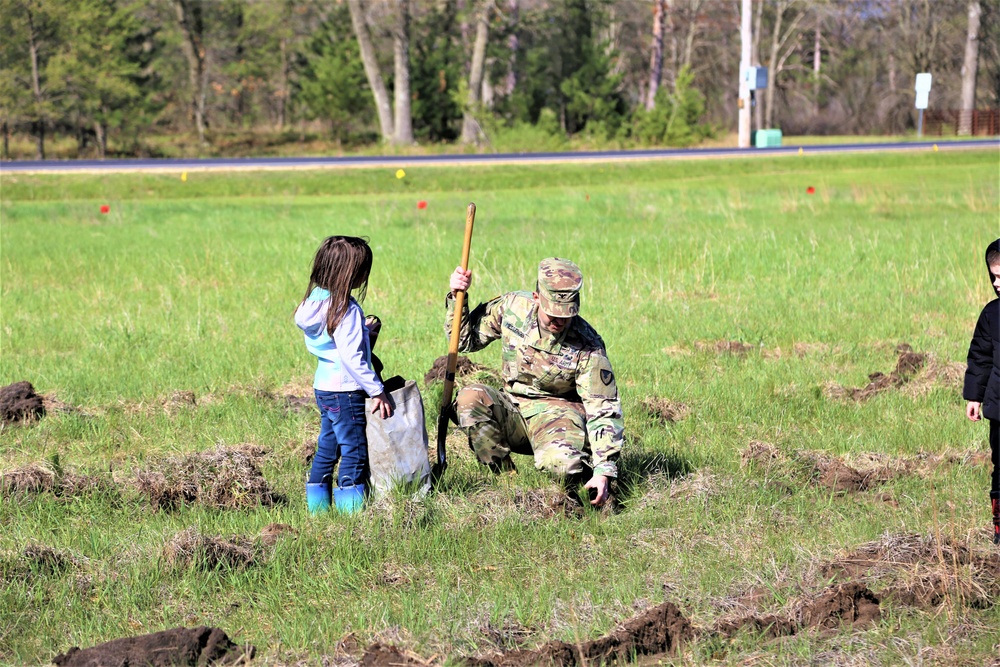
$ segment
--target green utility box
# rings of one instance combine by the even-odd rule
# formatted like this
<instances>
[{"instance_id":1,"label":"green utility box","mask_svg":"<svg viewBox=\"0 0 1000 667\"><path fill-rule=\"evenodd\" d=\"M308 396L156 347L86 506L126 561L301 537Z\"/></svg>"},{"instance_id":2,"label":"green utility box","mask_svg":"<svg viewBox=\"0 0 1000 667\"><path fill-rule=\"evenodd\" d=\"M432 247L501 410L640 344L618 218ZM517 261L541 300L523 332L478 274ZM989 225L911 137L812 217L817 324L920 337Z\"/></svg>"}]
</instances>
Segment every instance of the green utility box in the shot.
<instances>
[{"instance_id":1,"label":"green utility box","mask_svg":"<svg viewBox=\"0 0 1000 667\"><path fill-rule=\"evenodd\" d=\"M780 129L771 129L767 130L757 130L754 134L752 143L757 148L763 148L780 147L782 143L782 133Z\"/></svg>"}]
</instances>

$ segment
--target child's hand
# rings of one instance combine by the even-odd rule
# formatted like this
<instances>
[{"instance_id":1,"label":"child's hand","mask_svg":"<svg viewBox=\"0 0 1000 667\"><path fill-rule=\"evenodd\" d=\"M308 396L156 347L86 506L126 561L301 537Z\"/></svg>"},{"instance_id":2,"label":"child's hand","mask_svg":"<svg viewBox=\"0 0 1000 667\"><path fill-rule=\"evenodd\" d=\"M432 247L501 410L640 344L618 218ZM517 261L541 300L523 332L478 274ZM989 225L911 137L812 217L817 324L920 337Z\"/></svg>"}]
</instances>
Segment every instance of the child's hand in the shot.
<instances>
[{"instance_id":1,"label":"child's hand","mask_svg":"<svg viewBox=\"0 0 1000 667\"><path fill-rule=\"evenodd\" d=\"M383 391L382 393L376 396L372 397L373 407L372 414L379 414L381 418L385 419L391 417L394 411L386 393Z\"/></svg>"},{"instance_id":2,"label":"child's hand","mask_svg":"<svg viewBox=\"0 0 1000 667\"><path fill-rule=\"evenodd\" d=\"M460 267L457 267L450 278L450 289L453 293L457 291L467 291L471 283L471 270L464 270Z\"/></svg>"},{"instance_id":3,"label":"child's hand","mask_svg":"<svg viewBox=\"0 0 1000 667\"><path fill-rule=\"evenodd\" d=\"M966 415L970 421L979 421L981 418L981 402L969 401L966 408Z\"/></svg>"}]
</instances>

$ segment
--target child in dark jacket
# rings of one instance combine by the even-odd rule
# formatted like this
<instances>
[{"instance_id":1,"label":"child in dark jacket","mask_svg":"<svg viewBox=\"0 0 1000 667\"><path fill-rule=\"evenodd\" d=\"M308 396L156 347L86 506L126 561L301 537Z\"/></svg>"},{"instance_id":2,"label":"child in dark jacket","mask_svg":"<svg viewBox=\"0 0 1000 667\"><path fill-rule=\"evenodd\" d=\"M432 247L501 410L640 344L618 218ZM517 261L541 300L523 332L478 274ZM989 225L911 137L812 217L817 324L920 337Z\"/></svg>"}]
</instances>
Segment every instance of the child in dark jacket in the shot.
<instances>
[{"instance_id":1,"label":"child in dark jacket","mask_svg":"<svg viewBox=\"0 0 1000 667\"><path fill-rule=\"evenodd\" d=\"M990 422L989 438L993 463L992 482L990 494L993 519L994 543L1000 545L1000 299L994 299L985 306L978 319L968 353L968 365L964 382L963 397L967 400L966 415L971 421L979 421L984 417ZM1000 238L988 245L985 257L991 284L995 292L1000 296Z\"/></svg>"}]
</instances>

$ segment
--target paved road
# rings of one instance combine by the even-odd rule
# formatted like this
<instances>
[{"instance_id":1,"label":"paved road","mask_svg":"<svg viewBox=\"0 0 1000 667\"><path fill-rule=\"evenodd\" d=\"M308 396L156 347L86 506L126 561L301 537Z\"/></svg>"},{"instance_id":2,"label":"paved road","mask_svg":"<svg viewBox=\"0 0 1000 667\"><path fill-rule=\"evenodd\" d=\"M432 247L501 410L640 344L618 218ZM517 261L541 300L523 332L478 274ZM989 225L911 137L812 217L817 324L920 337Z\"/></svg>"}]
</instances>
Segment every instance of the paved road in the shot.
<instances>
[{"instance_id":1,"label":"paved road","mask_svg":"<svg viewBox=\"0 0 1000 667\"><path fill-rule=\"evenodd\" d=\"M275 170L390 167L443 166L586 162L602 163L647 160L747 157L773 156L803 153L811 154L926 151L938 146L939 150L960 150L990 148L1000 148L1000 137L980 140L907 142L800 146L793 144L779 148L747 149L728 148L566 152L451 155L321 157L146 159L75 160L71 161L13 161L0 163L0 173L86 173Z\"/></svg>"}]
</instances>

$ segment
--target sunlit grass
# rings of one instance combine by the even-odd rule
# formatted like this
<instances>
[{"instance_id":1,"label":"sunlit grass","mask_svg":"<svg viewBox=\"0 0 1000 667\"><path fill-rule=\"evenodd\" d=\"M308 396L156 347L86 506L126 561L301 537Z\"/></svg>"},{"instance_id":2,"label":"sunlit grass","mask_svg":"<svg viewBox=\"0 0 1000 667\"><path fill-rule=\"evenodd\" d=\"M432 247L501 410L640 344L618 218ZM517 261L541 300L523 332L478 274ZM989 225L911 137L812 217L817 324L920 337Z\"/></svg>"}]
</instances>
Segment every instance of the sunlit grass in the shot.
<instances>
[{"instance_id":1,"label":"sunlit grass","mask_svg":"<svg viewBox=\"0 0 1000 667\"><path fill-rule=\"evenodd\" d=\"M772 588L772 608L808 589L810 565L889 532L933 533L980 543L987 520L987 468L957 465L892 480L875 491L840 497L814 485L783 489L740 465L740 452L752 439L839 456L871 452L899 455L986 448L986 429L965 421L957 389L940 385L919 396L893 391L859 404L824 397L825 382L863 387L872 371L891 372L899 342L946 361L962 361L977 314L989 296L982 251L1000 232L1000 169L995 151L897 156L815 157L598 166L408 169L404 180L385 170L149 176L3 176L0 235L0 385L23 379L81 410L0 430L0 470L59 457L63 467L115 479L122 496L0 498L0 556L8 561L33 542L61 550L77 560L67 570L9 583L0 588L0 663L39 665L66 648L181 625L209 623L259 647L265 664L317 663L352 631L363 644L380 638L429 655L464 656L496 647L481 628L510 621L526 629L529 645L598 635L647 604L673 599L697 624L710 625L730 597L753 585ZM578 519L523 517L514 505L517 494L549 484L522 459L518 476L494 478L477 467L457 434L450 441L454 459L441 490L420 504L397 497L355 519L307 518L301 486L306 470L297 452L318 430L313 413L286 411L280 395L289 387L307 387L314 366L290 317L305 288L312 254L323 236L340 232L369 236L376 258L365 309L385 322L378 349L388 371L419 380L448 345L442 333L447 276L460 259L465 204L479 208L472 252L473 304L507 290L532 288L537 260L552 255L574 258L584 270L583 316L604 336L625 405L631 483L622 514ZM724 646L700 642L676 660L735 662L762 654L774 664L803 664L828 654L893 664L917 659L929 644L979 665L992 648L998 608L974 610L952 604L941 616L886 605L882 622L870 631L827 637L812 633L767 646L744 637ZM128 486L137 469L171 456L249 442L270 450L261 471L288 505L231 511L195 506L157 514ZM288 523L299 533L279 540L263 564L242 571L165 568L162 547L178 532L194 525L204 534L253 536L273 522ZM684 402L691 416L664 426L640 406L651 395ZM758 349L744 356L714 353L716 341L740 341ZM672 494L684 473L704 475L691 492ZM172 406L169 397L177 390L194 392L198 406ZM474 360L497 367L500 351L488 348ZM961 624L962 639L947 638Z\"/></svg>"}]
</instances>

